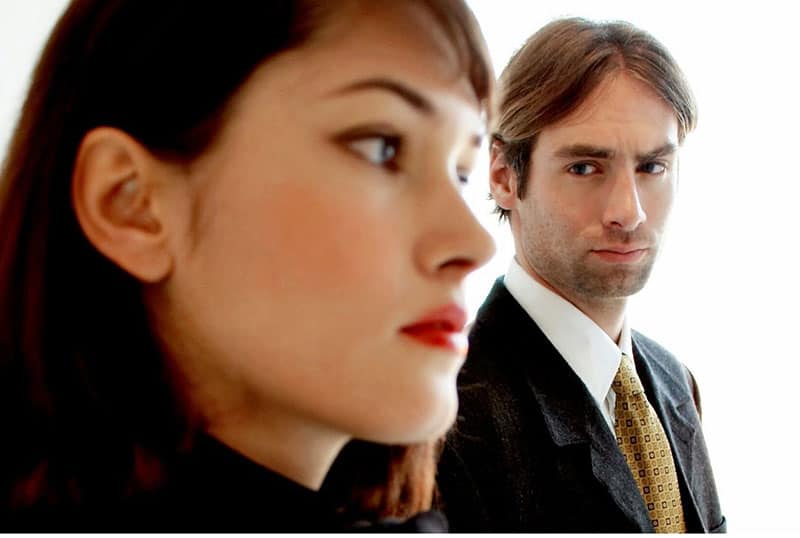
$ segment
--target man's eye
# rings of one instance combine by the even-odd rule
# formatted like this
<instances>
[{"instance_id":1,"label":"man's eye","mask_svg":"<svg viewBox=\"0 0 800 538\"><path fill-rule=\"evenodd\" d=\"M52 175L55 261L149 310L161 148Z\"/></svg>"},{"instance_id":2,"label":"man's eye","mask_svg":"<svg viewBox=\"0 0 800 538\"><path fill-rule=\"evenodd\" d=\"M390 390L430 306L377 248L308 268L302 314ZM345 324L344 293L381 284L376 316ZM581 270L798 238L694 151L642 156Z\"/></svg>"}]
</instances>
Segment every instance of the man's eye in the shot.
<instances>
[{"instance_id":1,"label":"man's eye","mask_svg":"<svg viewBox=\"0 0 800 538\"><path fill-rule=\"evenodd\" d=\"M396 136L376 135L372 136L368 136L347 142L347 147L352 151L356 153L372 164L379 166L386 166L391 168L395 168L396 160L400 152L401 142L400 138Z\"/></svg>"},{"instance_id":2,"label":"man's eye","mask_svg":"<svg viewBox=\"0 0 800 538\"><path fill-rule=\"evenodd\" d=\"M640 165L640 171L647 174L651 174L655 175L660 174L666 171L666 167L663 163L657 162L647 162Z\"/></svg>"},{"instance_id":3,"label":"man's eye","mask_svg":"<svg viewBox=\"0 0 800 538\"><path fill-rule=\"evenodd\" d=\"M598 167L590 163L578 163L572 165L568 170L569 173L580 176L584 176L592 174L598 172Z\"/></svg>"}]
</instances>

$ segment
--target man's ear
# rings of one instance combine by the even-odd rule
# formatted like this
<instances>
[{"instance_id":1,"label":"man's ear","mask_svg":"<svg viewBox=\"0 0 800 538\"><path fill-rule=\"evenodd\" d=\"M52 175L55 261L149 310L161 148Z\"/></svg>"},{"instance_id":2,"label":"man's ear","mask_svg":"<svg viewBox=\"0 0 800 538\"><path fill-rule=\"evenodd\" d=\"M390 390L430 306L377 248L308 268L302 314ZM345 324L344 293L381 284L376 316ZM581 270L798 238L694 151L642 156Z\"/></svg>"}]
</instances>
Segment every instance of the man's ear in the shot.
<instances>
[{"instance_id":1,"label":"man's ear","mask_svg":"<svg viewBox=\"0 0 800 538\"><path fill-rule=\"evenodd\" d=\"M117 129L99 126L86 134L79 147L72 179L72 202L80 225L88 239L100 252L139 280L151 283L164 279L172 270L173 254L170 250L160 187L158 159L132 137Z\"/></svg>"},{"instance_id":2,"label":"man's ear","mask_svg":"<svg viewBox=\"0 0 800 538\"><path fill-rule=\"evenodd\" d=\"M499 207L506 210L511 210L515 205L517 198L517 193L518 183L515 171L508 164L501 146L500 142L494 141L491 146L490 157L490 191L492 198Z\"/></svg>"}]
</instances>

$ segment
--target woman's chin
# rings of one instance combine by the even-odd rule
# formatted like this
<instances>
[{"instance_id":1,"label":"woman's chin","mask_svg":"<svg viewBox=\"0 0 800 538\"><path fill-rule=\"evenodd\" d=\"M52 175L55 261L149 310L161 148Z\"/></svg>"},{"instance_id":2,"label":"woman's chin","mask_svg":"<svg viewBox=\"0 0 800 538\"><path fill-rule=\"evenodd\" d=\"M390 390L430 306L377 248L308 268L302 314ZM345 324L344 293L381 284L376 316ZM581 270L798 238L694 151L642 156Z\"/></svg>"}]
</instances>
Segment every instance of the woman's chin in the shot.
<instances>
[{"instance_id":1,"label":"woman's chin","mask_svg":"<svg viewBox=\"0 0 800 538\"><path fill-rule=\"evenodd\" d=\"M370 432L364 431L363 439L374 442L393 445L406 445L422 443L433 441L445 435L453 425L457 416L458 404L457 393L454 380L447 391L437 391L435 397L426 399L428 404L421 406L418 399L415 405L407 405L402 408L402 416L395 416L391 419L387 418L381 425Z\"/></svg>"}]
</instances>

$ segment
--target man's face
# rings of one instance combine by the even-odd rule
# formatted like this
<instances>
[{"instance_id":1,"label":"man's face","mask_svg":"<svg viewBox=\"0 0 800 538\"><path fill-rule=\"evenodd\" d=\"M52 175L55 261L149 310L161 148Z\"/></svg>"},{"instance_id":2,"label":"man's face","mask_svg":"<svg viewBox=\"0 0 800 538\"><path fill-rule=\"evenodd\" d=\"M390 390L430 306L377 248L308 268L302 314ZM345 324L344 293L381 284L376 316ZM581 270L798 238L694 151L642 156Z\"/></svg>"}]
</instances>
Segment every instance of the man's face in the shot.
<instances>
[{"instance_id":1,"label":"man's face","mask_svg":"<svg viewBox=\"0 0 800 538\"><path fill-rule=\"evenodd\" d=\"M619 74L604 81L577 110L560 122L543 129L532 152L527 191L524 200L516 199L512 220L518 260L526 270L569 299L581 302L627 297L643 288L652 268L675 193L677 169L678 125L674 111L645 84L625 74Z\"/></svg>"}]
</instances>

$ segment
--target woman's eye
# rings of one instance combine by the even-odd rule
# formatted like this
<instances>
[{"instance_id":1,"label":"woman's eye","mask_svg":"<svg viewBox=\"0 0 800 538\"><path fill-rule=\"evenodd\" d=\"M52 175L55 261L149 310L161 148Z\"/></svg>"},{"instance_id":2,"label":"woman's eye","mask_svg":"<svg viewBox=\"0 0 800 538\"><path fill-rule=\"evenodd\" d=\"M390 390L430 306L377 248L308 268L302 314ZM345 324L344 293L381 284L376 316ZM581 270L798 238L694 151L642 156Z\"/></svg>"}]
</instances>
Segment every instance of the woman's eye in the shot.
<instances>
[{"instance_id":1,"label":"woman's eye","mask_svg":"<svg viewBox=\"0 0 800 538\"><path fill-rule=\"evenodd\" d=\"M386 166L393 169L396 168L396 160L400 152L401 141L399 137L395 136L379 135L373 135L351 140L347 142L347 147L372 164L379 166Z\"/></svg>"},{"instance_id":2,"label":"woman's eye","mask_svg":"<svg viewBox=\"0 0 800 538\"><path fill-rule=\"evenodd\" d=\"M657 162L647 162L640 165L640 171L647 174L655 175L660 174L666 171L666 167L663 163Z\"/></svg>"},{"instance_id":3,"label":"woman's eye","mask_svg":"<svg viewBox=\"0 0 800 538\"><path fill-rule=\"evenodd\" d=\"M598 167L590 163L577 163L569 167L568 172L574 175L583 176L589 175L598 172Z\"/></svg>"}]
</instances>

